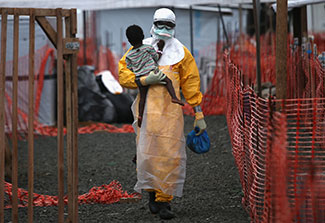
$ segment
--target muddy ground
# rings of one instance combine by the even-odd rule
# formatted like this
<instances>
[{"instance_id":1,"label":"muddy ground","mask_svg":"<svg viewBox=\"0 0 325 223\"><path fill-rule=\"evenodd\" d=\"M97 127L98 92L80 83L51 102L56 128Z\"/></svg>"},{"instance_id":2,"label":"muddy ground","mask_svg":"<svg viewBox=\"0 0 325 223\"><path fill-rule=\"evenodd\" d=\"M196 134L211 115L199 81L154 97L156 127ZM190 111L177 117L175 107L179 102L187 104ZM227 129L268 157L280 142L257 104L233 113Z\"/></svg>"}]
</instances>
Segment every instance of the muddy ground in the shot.
<instances>
[{"instance_id":1,"label":"muddy ground","mask_svg":"<svg viewBox=\"0 0 325 223\"><path fill-rule=\"evenodd\" d=\"M180 198L175 198L172 203L172 208L177 217L169 221L161 221L157 215L151 215L148 209L148 195L144 193L142 199L136 203L125 204L117 203L108 205L96 204L79 205L79 222L91 223L96 222L203 222L213 222L246 223L250 222L249 217L241 205L242 193L238 172L233 159L225 116L209 116L205 118L208 125L207 129L211 142L211 147L209 153L198 155L188 149L187 176L184 188L184 196ZM79 147L79 194L87 193L91 187L108 184L116 179L128 193L134 192L133 187L136 182L136 174L135 167L131 160L135 153L135 135L101 132L96 132L92 134L81 134L78 139ZM57 168L56 161L57 157L56 142L56 137L50 137L38 136L35 140L35 173L34 192L40 194L57 195ZM27 189L28 182L27 177L27 141L19 141L19 187ZM57 207L34 207L34 222L57 222ZM19 222L27 222L27 208L19 208ZM192 129L193 117L185 116L185 134ZM11 209L6 209L5 214L5 222L11 222Z\"/></svg>"}]
</instances>

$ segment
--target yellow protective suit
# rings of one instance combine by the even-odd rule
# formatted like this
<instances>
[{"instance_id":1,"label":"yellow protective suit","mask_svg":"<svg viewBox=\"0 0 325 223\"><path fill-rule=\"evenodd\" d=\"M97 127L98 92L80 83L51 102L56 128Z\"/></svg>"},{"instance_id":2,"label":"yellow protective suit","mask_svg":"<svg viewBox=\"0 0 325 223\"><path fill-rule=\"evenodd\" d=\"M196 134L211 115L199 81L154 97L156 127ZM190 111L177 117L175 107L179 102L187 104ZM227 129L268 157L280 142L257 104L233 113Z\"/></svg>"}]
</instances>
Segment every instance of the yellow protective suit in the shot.
<instances>
[{"instance_id":1,"label":"yellow protective suit","mask_svg":"<svg viewBox=\"0 0 325 223\"><path fill-rule=\"evenodd\" d=\"M137 147L137 182L135 186L135 190L141 193L142 189L149 190L153 189L157 191L161 190L163 194L181 197L186 173L186 158L183 115L181 106L171 102L171 98L164 85L150 85L147 96L141 129L137 127L137 122L139 94L132 106L135 121L133 126L137 135L136 143ZM186 47L181 45L184 51L183 55L180 61L175 64L164 65L159 67L172 81L177 97L180 97L180 87L186 100L192 107L200 105L202 99L202 95L200 91L200 79L198 70L194 59ZM126 66L125 59L126 53L119 62L119 81L122 86L128 88L137 88L135 81L135 76ZM168 51L164 49L164 54L168 54ZM167 201L172 198L167 196Z\"/></svg>"}]
</instances>

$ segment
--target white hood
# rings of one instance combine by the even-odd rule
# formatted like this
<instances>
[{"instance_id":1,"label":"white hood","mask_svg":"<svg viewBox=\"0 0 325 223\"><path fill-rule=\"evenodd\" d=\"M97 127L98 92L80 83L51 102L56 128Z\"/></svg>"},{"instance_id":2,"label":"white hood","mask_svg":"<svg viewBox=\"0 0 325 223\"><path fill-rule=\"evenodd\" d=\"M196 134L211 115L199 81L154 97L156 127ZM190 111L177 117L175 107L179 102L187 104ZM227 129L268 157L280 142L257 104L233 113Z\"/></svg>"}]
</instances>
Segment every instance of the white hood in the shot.
<instances>
[{"instance_id":1,"label":"white hood","mask_svg":"<svg viewBox=\"0 0 325 223\"><path fill-rule=\"evenodd\" d=\"M169 65L173 65L179 62L183 59L185 54L183 45L180 41L175 38L172 38L165 41L165 45L163 50L163 54L158 62L158 64L162 66ZM159 40L151 37L144 40L143 41L144 44L152 45L157 51L158 49L157 44Z\"/></svg>"}]
</instances>

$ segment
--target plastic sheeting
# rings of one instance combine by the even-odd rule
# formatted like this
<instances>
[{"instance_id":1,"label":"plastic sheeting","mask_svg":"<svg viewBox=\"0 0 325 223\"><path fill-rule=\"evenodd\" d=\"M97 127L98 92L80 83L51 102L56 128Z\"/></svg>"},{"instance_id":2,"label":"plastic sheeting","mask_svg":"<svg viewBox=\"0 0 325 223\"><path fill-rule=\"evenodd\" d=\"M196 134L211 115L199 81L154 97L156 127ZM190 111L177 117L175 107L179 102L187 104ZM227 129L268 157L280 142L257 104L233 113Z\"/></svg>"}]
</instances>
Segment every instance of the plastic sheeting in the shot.
<instances>
[{"instance_id":1,"label":"plastic sheeting","mask_svg":"<svg viewBox=\"0 0 325 223\"><path fill-rule=\"evenodd\" d=\"M125 94L118 94L116 95L109 92L104 86L99 84L101 80L96 80L93 67L89 66L83 66L78 69L78 109L79 121L83 122L92 121L96 122L113 123L131 123L133 120L133 118L131 110L132 98Z\"/></svg>"},{"instance_id":2,"label":"plastic sheeting","mask_svg":"<svg viewBox=\"0 0 325 223\"><path fill-rule=\"evenodd\" d=\"M130 94L123 93L119 94L114 94L105 86L104 81L103 82L104 76L102 75L96 75L96 80L100 89L101 93L103 94L111 101L114 106L117 113L116 121L114 122L121 123L133 123L134 118L131 110L131 106L133 102L134 99L130 96Z\"/></svg>"},{"instance_id":3,"label":"plastic sheeting","mask_svg":"<svg viewBox=\"0 0 325 223\"><path fill-rule=\"evenodd\" d=\"M321 3L325 3L325 0L289 0L288 3L288 10L290 10L296 7L300 7L306 5ZM272 7L276 13L276 4L272 4Z\"/></svg>"},{"instance_id":4,"label":"plastic sheeting","mask_svg":"<svg viewBox=\"0 0 325 223\"><path fill-rule=\"evenodd\" d=\"M14 7L37 8L75 8L87 10L115 9L118 8L127 8L150 7L160 7L164 6L183 7L188 7L191 5L217 4L224 5L237 5L240 3L252 3L252 0L176 0L178 1L170 0L161 1L159 0L104 0L82 0L84 1L76 0L33 0L35 1L27 0L1 0L0 3L1 7ZM262 0L259 2L275 2L275 0Z\"/></svg>"},{"instance_id":5,"label":"plastic sheeting","mask_svg":"<svg viewBox=\"0 0 325 223\"><path fill-rule=\"evenodd\" d=\"M93 68L89 66L83 66L78 69L78 105L79 121L100 121L108 123L114 122L117 118L116 110L115 110L114 106L110 100L103 94L101 92L97 83L93 72Z\"/></svg>"}]
</instances>

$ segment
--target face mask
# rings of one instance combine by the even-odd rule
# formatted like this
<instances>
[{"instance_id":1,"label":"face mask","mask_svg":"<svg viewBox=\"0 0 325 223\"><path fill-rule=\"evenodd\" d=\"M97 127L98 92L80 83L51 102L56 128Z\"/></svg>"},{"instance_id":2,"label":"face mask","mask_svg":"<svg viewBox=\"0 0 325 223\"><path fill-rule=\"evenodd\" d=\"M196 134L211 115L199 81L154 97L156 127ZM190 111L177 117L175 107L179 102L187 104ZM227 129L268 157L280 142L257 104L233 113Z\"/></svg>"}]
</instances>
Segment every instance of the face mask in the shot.
<instances>
[{"instance_id":1,"label":"face mask","mask_svg":"<svg viewBox=\"0 0 325 223\"><path fill-rule=\"evenodd\" d=\"M156 37L160 39L165 40L172 38L174 36L175 30L168 27L168 29L165 27L157 28L159 27L154 26L153 31L153 32L156 36Z\"/></svg>"}]
</instances>

